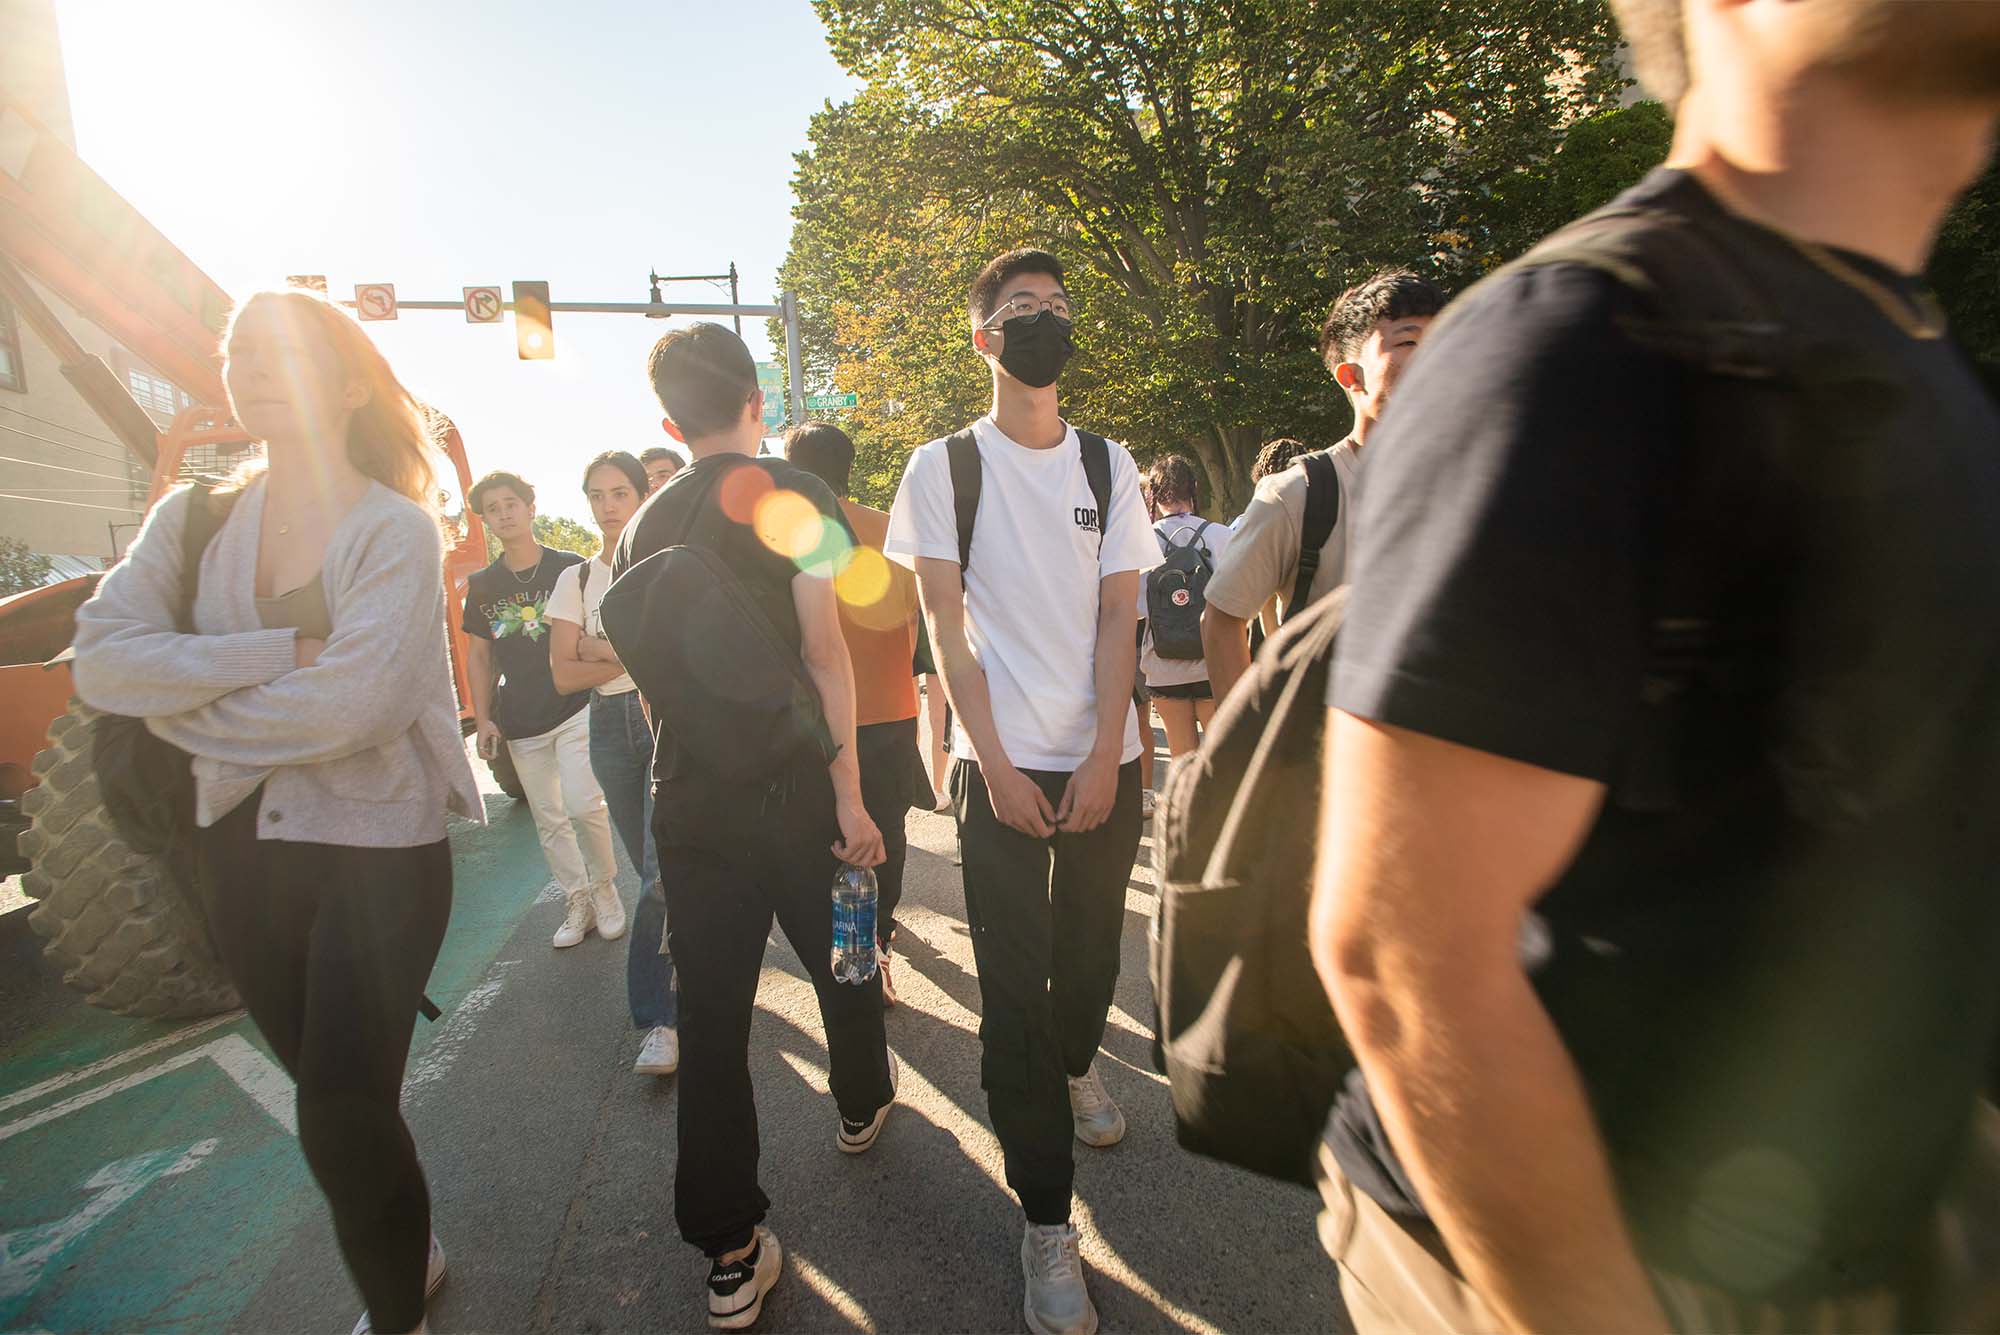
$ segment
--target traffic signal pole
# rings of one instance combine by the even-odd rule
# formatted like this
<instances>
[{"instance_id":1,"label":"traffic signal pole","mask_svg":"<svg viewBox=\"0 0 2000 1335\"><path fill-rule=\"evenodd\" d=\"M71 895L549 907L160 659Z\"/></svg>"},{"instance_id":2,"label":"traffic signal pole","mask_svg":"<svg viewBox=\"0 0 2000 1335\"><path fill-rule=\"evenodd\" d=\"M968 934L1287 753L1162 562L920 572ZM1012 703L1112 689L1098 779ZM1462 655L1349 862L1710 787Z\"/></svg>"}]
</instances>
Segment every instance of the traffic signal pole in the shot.
<instances>
[{"instance_id":1,"label":"traffic signal pole","mask_svg":"<svg viewBox=\"0 0 2000 1335\"><path fill-rule=\"evenodd\" d=\"M778 318L784 321L790 418L794 424L805 420L805 401L800 350L799 320L796 296L785 291L777 304L695 303L672 301L623 302L549 302L550 313L625 314L657 319L673 316L727 317L742 318ZM397 297L394 304L397 310L465 312L465 301L407 300ZM504 310L515 311L516 303L509 301L501 303ZM338 304L352 309L356 303L344 300Z\"/></svg>"}]
</instances>

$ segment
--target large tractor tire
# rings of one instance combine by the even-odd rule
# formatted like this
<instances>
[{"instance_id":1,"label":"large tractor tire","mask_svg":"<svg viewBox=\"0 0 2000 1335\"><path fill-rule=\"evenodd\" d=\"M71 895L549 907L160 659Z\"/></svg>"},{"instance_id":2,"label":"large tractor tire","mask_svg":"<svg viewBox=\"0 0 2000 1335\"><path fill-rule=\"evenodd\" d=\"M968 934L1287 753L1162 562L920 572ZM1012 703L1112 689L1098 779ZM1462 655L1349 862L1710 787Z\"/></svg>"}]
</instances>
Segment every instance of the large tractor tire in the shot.
<instances>
[{"instance_id":1,"label":"large tractor tire","mask_svg":"<svg viewBox=\"0 0 2000 1335\"><path fill-rule=\"evenodd\" d=\"M524 791L515 765L506 744L502 742L497 749L493 758L488 761L488 768L496 784L505 795L517 801L524 800Z\"/></svg>"},{"instance_id":2,"label":"large tractor tire","mask_svg":"<svg viewBox=\"0 0 2000 1335\"><path fill-rule=\"evenodd\" d=\"M65 983L85 993L89 1003L126 1016L154 1018L196 1017L236 1008L240 1000L210 948L205 926L170 883L164 859L139 854L127 846L100 799L92 758L92 735L98 712L75 699L50 728L50 745L35 757L32 770L40 782L22 798L31 825L20 837L20 847L32 865L22 881L27 895L41 902L30 913L29 924L45 941L45 955L62 969Z\"/></svg>"}]
</instances>

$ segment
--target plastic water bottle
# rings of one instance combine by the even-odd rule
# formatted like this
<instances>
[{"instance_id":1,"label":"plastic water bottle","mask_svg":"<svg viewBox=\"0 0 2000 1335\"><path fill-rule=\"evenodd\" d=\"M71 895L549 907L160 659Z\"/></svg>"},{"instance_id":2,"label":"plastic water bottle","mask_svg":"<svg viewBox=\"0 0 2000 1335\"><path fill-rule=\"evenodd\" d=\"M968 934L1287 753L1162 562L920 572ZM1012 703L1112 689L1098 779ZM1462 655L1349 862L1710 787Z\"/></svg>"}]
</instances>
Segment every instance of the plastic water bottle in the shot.
<instances>
[{"instance_id":1,"label":"plastic water bottle","mask_svg":"<svg viewBox=\"0 0 2000 1335\"><path fill-rule=\"evenodd\" d=\"M876 928L878 893L877 880L872 870L842 864L836 874L832 891L833 932L831 954L832 975L838 983L860 985L873 976L878 966Z\"/></svg>"}]
</instances>

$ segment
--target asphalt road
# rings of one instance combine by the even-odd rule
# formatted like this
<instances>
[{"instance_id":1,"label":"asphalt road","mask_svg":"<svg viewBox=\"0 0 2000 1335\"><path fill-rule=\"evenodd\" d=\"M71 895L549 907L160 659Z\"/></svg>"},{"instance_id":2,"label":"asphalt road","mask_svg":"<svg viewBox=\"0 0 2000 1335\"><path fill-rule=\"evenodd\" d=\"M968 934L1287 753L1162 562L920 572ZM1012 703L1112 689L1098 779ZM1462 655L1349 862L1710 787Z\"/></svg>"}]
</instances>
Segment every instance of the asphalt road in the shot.
<instances>
[{"instance_id":1,"label":"asphalt road","mask_svg":"<svg viewBox=\"0 0 2000 1335\"><path fill-rule=\"evenodd\" d=\"M458 901L431 991L447 1011L442 1024L419 1027L404 1101L427 1168L451 1277L430 1310L433 1331L643 1331L704 1329L704 1262L675 1235L671 1212L676 1081L631 1074L639 1039L625 1019L622 940L555 952L547 942L559 918L526 809L490 795L491 826L454 831ZM359 1307L287 1123L290 1090L241 1018L151 1026L104 1016L73 1000L23 940L0 944L0 1322L2 1330L347 1330ZM888 1016L888 1036L903 1065L901 1097L872 1153L839 1155L821 1029L809 984L780 933L769 946L752 1041L766 1187L787 1267L757 1329L769 1331L1018 1331L1020 1213L1005 1188L978 1081L977 991L948 819L915 814L896 980L904 1002ZM1174 1145L1165 1085L1149 1068L1145 931L1153 900L1143 852L1128 889L1123 972L1099 1068L1128 1116L1128 1137L1109 1151L1078 1146L1078 1220L1089 1283L1106 1331L1301 1331L1345 1328L1332 1269L1314 1243L1311 1196L1191 1157Z\"/></svg>"}]
</instances>

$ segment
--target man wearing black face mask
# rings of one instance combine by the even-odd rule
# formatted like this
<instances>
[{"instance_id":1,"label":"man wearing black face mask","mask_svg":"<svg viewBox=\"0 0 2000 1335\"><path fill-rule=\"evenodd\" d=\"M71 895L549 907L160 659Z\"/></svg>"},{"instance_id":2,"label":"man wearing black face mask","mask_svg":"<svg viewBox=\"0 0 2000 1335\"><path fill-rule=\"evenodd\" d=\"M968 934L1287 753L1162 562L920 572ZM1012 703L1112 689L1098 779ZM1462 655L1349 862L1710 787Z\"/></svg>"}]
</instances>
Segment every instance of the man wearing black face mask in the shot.
<instances>
[{"instance_id":1,"label":"man wearing black face mask","mask_svg":"<svg viewBox=\"0 0 2000 1335\"><path fill-rule=\"evenodd\" d=\"M1059 261L1044 252L1022 249L992 260L975 280L968 301L973 344L993 372L993 411L968 429L915 451L895 499L884 552L916 570L932 643L956 720L951 788L962 841L964 886L982 998L982 1080L1010 1185L1024 1205L1024 1315L1039 1335L1083 1335L1096 1329L1070 1215L1074 1139L1103 1148L1123 1137L1124 1119L1093 1066L1116 982L1126 886L1140 831L1140 731L1131 698L1139 574L1159 561L1133 462L1123 446L1072 429L1059 414L1057 379L1074 348L1070 308Z\"/></svg>"}]
</instances>

